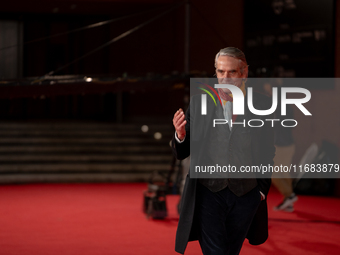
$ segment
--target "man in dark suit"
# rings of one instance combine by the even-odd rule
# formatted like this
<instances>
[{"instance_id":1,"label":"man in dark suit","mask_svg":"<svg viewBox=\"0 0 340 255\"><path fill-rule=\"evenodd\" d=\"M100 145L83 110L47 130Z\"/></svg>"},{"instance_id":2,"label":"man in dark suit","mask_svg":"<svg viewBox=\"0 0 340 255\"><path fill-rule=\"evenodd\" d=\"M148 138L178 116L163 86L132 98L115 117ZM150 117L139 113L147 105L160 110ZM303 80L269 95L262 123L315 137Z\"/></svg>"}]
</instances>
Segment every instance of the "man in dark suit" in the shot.
<instances>
[{"instance_id":1,"label":"man in dark suit","mask_svg":"<svg viewBox=\"0 0 340 255\"><path fill-rule=\"evenodd\" d=\"M183 254L189 241L198 240L200 244L203 254L223 255L228 254L239 254L245 237L254 245L264 243L268 236L268 222L266 198L271 184L270 174L253 173L245 178L233 178L229 176L225 178L190 178L190 172L187 177L180 205L181 210L176 237L176 251ZM172 143L173 151L178 159L184 159L191 154L192 166L197 164L202 156L208 154L212 163L217 162L221 165L249 166L272 165L275 153L273 129L268 122L262 127L256 128L240 125L218 125L213 132L206 132L214 119L224 117L229 124L233 121L238 123L252 119L270 119L270 116L255 116L246 108L244 116L232 116L233 100L230 89L222 88L217 91L223 102L223 106L218 108L210 107L211 100L207 102L208 113L202 117L199 113L201 109L201 101L196 97L192 98L189 108L185 115L181 109L176 112L173 119L173 123L176 130ZM248 75L248 66L243 52L236 48L228 47L217 53L215 60L216 73L219 84L232 84L236 86L246 95L245 82ZM253 104L256 109L269 109L271 105L267 97L259 94L254 94ZM201 141L201 146L194 144L197 139ZM190 125L195 128L194 132L190 132ZM208 149L213 147L213 151Z\"/></svg>"}]
</instances>

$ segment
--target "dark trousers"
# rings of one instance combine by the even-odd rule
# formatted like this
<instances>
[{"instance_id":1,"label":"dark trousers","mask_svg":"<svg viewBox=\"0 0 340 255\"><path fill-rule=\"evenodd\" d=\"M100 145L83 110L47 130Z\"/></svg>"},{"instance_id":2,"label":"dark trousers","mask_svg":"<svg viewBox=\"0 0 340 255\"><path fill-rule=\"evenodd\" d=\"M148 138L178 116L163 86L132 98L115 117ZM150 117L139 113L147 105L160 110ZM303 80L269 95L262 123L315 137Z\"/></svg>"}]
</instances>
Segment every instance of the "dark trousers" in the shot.
<instances>
[{"instance_id":1,"label":"dark trousers","mask_svg":"<svg viewBox=\"0 0 340 255\"><path fill-rule=\"evenodd\" d=\"M196 209L200 232L199 241L202 251L204 255L237 255L240 251L253 218L260 203L261 197L258 187L256 187L245 195L238 197L230 191L228 187L218 192L212 192L200 183L197 183L197 200Z\"/></svg>"}]
</instances>

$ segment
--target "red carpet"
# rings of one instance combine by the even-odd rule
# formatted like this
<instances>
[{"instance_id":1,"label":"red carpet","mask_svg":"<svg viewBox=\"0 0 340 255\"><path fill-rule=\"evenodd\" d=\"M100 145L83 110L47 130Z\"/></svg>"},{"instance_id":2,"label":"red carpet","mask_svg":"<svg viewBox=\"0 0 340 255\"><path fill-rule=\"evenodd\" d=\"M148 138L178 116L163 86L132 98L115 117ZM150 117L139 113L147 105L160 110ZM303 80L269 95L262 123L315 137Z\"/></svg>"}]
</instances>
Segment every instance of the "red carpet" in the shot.
<instances>
[{"instance_id":1,"label":"red carpet","mask_svg":"<svg viewBox=\"0 0 340 255\"><path fill-rule=\"evenodd\" d=\"M179 196L167 196L169 216L166 220L147 220L142 212L142 193L147 184L40 184L38 185L14 185L0 186L0 255L18 254L22 255L57 254L69 255L74 254L90 255L99 254L135 255L154 254L174 254L174 240L178 217L176 213L176 206ZM271 208L280 202L281 196L273 189L269 195L270 233L270 238L263 246L251 246L246 242L241 252L244 255L249 254L253 255L268 254L282 255L293 254L340 254L340 199L334 198L299 196L294 213L274 212ZM186 255L201 254L198 242L193 242L188 245Z\"/></svg>"}]
</instances>

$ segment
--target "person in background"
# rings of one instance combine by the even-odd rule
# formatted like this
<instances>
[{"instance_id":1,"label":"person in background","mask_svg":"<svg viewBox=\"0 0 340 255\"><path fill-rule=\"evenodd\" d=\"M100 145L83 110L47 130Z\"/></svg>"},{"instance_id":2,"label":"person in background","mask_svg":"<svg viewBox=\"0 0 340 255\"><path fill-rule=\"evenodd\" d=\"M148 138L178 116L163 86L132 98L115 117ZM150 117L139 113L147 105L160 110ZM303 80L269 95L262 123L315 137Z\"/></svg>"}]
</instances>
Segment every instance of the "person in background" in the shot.
<instances>
[{"instance_id":1,"label":"person in background","mask_svg":"<svg viewBox=\"0 0 340 255\"><path fill-rule=\"evenodd\" d=\"M295 150L295 146L291 127L284 127L281 125L276 125L274 131L275 129L275 143L276 153L274 159L274 166L281 166L279 165L287 166L291 165ZM294 203L299 199L293 191L293 180L289 172L279 172L281 171L272 173L272 183L284 197L281 203L280 203L272 209L276 211L280 210L281 211L290 212L294 212ZM294 119L293 110L290 105L286 104L286 114L283 119ZM263 88L266 94L272 96L272 86L270 83L266 83ZM275 113L275 118L280 120L281 112L281 105L279 101L277 109ZM276 81L275 87L280 87L282 82L282 78L272 78L271 81ZM280 93L280 89L278 89L278 98L281 98Z\"/></svg>"}]
</instances>

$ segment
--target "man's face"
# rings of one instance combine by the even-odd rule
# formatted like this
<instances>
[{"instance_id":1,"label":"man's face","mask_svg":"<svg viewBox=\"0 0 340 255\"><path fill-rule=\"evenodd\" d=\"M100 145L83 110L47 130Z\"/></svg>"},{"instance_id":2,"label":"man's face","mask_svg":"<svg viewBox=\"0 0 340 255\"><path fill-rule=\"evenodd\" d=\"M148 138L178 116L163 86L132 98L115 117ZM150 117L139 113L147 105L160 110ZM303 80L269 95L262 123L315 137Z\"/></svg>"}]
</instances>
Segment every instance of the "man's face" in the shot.
<instances>
[{"instance_id":1,"label":"man's face","mask_svg":"<svg viewBox=\"0 0 340 255\"><path fill-rule=\"evenodd\" d=\"M241 74L240 65L240 60L233 57L227 56L219 56L216 63L216 73L218 80L219 84L232 84L238 87L241 87L243 78L247 78L247 65L245 68L243 74ZM229 89L223 88L224 93L231 93Z\"/></svg>"}]
</instances>

